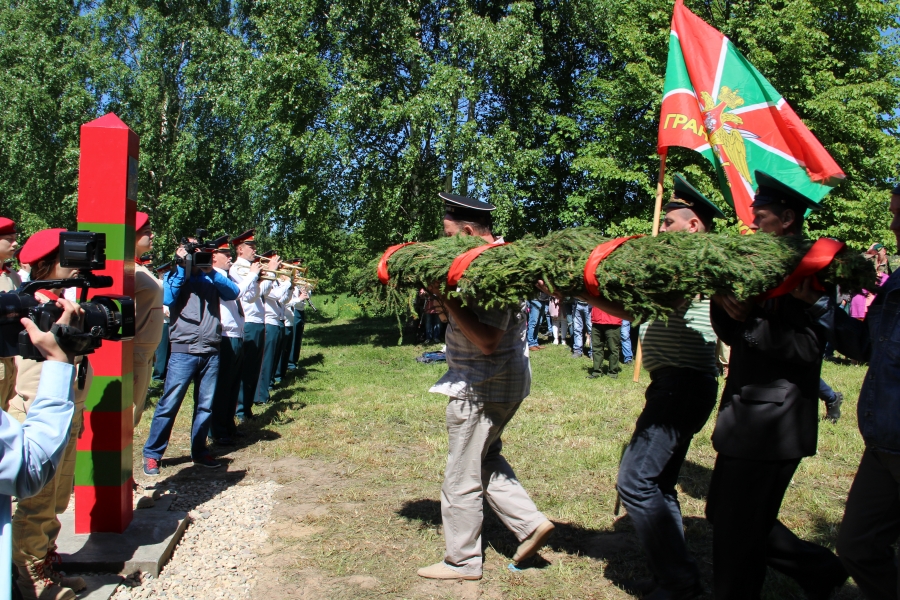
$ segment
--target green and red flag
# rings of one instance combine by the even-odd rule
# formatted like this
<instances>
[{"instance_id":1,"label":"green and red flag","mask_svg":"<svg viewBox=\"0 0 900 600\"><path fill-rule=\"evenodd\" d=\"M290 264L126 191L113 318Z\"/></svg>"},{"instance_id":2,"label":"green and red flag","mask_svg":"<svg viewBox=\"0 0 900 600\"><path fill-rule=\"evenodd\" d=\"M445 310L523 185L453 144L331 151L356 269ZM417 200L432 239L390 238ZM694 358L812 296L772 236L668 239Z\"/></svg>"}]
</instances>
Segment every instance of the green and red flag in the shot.
<instances>
[{"instance_id":1,"label":"green and red flag","mask_svg":"<svg viewBox=\"0 0 900 600\"><path fill-rule=\"evenodd\" d=\"M752 221L751 203L757 186L753 176L755 170L763 171L818 202L845 177L838 165L777 91L733 45L729 39L687 9L681 0L677 0L674 7L659 131L658 152L663 157L669 146L687 147L702 154L716 167L723 195L735 210L743 228Z\"/></svg>"}]
</instances>

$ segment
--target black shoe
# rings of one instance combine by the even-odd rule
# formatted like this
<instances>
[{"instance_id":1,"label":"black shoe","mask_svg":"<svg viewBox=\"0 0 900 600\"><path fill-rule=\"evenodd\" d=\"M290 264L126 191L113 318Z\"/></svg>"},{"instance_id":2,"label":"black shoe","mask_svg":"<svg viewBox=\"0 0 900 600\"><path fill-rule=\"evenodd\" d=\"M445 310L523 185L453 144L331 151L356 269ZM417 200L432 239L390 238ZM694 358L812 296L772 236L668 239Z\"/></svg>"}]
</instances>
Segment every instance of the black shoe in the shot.
<instances>
[{"instance_id":1,"label":"black shoe","mask_svg":"<svg viewBox=\"0 0 900 600\"><path fill-rule=\"evenodd\" d=\"M843 394L840 392L836 392L833 402L826 403L826 414L824 419L834 424L838 421L841 416L841 407L843 400Z\"/></svg>"},{"instance_id":2,"label":"black shoe","mask_svg":"<svg viewBox=\"0 0 900 600\"><path fill-rule=\"evenodd\" d=\"M583 355L583 353L579 351L580 352L573 352L573 355L572 353L571 358L581 358Z\"/></svg>"},{"instance_id":3,"label":"black shoe","mask_svg":"<svg viewBox=\"0 0 900 600\"><path fill-rule=\"evenodd\" d=\"M193 459L193 465L207 468L212 469L218 468L222 465L212 457L212 455L207 453Z\"/></svg>"},{"instance_id":4,"label":"black shoe","mask_svg":"<svg viewBox=\"0 0 900 600\"><path fill-rule=\"evenodd\" d=\"M229 437L223 437L221 438L212 438L212 442L218 446L236 446L235 442Z\"/></svg>"}]
</instances>

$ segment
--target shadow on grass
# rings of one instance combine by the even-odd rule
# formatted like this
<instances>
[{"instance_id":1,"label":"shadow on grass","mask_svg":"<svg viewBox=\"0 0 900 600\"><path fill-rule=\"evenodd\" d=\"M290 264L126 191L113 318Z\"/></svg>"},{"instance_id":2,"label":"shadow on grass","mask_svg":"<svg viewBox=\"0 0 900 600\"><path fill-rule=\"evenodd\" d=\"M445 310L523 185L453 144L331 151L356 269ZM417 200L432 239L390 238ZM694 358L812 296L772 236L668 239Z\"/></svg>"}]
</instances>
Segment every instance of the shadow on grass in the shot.
<instances>
[{"instance_id":1,"label":"shadow on grass","mask_svg":"<svg viewBox=\"0 0 900 600\"><path fill-rule=\"evenodd\" d=\"M678 483L684 493L693 498L700 500L705 500L707 496L710 484L712 473L712 469L708 467L694 462L690 460L686 460L683 464L679 474Z\"/></svg>"},{"instance_id":2,"label":"shadow on grass","mask_svg":"<svg viewBox=\"0 0 900 600\"><path fill-rule=\"evenodd\" d=\"M647 565L647 559L636 536L630 518L626 515L615 521L611 530L592 529L569 523L554 521L556 529L545 547L555 552L576 556L585 556L604 563L603 576L619 588L629 593L634 582L652 577ZM485 502L484 508L483 549L491 548L510 561L520 543ZM702 565L711 564L712 528L703 517L685 517L684 522L689 549ZM438 528L442 523L440 502L432 499L418 499L405 502L396 514L427 529ZM517 566L524 569L541 569L551 564L538 553L537 557Z\"/></svg>"},{"instance_id":3,"label":"shadow on grass","mask_svg":"<svg viewBox=\"0 0 900 600\"><path fill-rule=\"evenodd\" d=\"M304 340L321 347L349 346L356 345L368 345L380 347L396 347L401 336L395 319L382 317L376 318L357 318L345 323L312 328L305 331ZM408 342L412 340L404 334L403 340Z\"/></svg>"}]
</instances>

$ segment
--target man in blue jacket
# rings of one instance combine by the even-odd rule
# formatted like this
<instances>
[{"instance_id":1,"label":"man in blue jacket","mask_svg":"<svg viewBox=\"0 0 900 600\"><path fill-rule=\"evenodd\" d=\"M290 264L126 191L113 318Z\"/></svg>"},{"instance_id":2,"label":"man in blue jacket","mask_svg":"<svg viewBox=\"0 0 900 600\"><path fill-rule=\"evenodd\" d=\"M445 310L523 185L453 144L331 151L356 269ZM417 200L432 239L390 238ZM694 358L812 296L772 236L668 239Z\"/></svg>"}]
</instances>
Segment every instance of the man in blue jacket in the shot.
<instances>
[{"instance_id":1,"label":"man in blue jacket","mask_svg":"<svg viewBox=\"0 0 900 600\"><path fill-rule=\"evenodd\" d=\"M12 582L9 557L11 552L11 496L26 498L37 495L53 477L67 445L74 411L74 393L72 384L75 374L72 357L60 348L53 333L40 331L31 320L21 319L34 345L45 358L37 394L24 422L20 423L5 412L0 410L0 555L8 558L0 563L0 598L9 598ZM38 589L26 589L24 596L30 592L36 597L52 597L61 600L74 600L75 592L41 576ZM84 313L81 308L64 300L58 300L57 305L65 310L58 323L68 324ZM19 576L20 592L24 581L32 578ZM43 575L43 561L36 565Z\"/></svg>"},{"instance_id":2,"label":"man in blue jacket","mask_svg":"<svg viewBox=\"0 0 900 600\"><path fill-rule=\"evenodd\" d=\"M226 276L217 272L211 267L192 267L190 275L186 274L184 266L180 265L164 280L164 305L170 308L170 338L171 350L163 395L156 407L148 438L143 451L143 470L146 475L159 475L159 463L167 447L174 422L190 383L196 380L195 412L191 434L191 457L195 465L212 468L220 466L207 449L211 410L218 373L219 359L218 355L222 331L219 300L235 300L240 292L238 286ZM183 258L188 254L181 246L175 254Z\"/></svg>"},{"instance_id":3,"label":"man in blue jacket","mask_svg":"<svg viewBox=\"0 0 900 600\"><path fill-rule=\"evenodd\" d=\"M900 538L900 394L900 276L896 270L878 290L876 298L867 311L865 321L861 322L832 306L823 318L833 335L831 342L837 350L848 357L869 362L869 368L864 379L857 406L858 427L865 443L865 449L848 496L836 546L840 559L867 599L900 599L900 581L894 547ZM900 242L900 186L893 188L890 201L891 227ZM811 301L821 294L809 291Z\"/></svg>"}]
</instances>

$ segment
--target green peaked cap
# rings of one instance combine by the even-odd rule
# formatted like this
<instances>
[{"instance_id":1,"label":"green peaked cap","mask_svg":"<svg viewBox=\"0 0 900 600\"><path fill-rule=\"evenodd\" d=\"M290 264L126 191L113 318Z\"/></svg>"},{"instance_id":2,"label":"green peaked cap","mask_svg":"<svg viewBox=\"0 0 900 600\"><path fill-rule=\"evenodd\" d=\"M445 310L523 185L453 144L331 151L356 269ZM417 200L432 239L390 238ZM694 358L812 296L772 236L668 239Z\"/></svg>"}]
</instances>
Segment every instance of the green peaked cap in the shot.
<instances>
[{"instance_id":1,"label":"green peaked cap","mask_svg":"<svg viewBox=\"0 0 900 600\"><path fill-rule=\"evenodd\" d=\"M756 169L754 176L759 186L751 207L761 207L772 204L782 204L798 210L820 210L822 206L793 188L762 171Z\"/></svg>"},{"instance_id":2,"label":"green peaked cap","mask_svg":"<svg viewBox=\"0 0 900 600\"><path fill-rule=\"evenodd\" d=\"M726 219L725 214L712 202L695 188L680 174L674 174L674 191L673 196L664 207L664 209L684 208L689 208L702 215L707 215L713 218Z\"/></svg>"}]
</instances>

